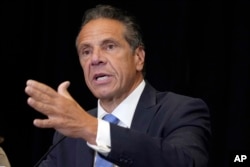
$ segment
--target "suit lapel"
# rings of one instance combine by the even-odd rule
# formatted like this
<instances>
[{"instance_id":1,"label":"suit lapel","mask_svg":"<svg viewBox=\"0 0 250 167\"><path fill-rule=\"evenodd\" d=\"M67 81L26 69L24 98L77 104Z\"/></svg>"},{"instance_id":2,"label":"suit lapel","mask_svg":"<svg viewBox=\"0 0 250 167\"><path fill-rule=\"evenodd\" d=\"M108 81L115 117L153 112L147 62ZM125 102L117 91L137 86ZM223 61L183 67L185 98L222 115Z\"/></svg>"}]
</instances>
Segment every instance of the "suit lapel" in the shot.
<instances>
[{"instance_id":1,"label":"suit lapel","mask_svg":"<svg viewBox=\"0 0 250 167\"><path fill-rule=\"evenodd\" d=\"M149 127L151 122L159 107L159 106L156 105L156 91L150 84L146 82L146 85L143 91L135 111L135 113L132 121L131 128L146 133ZM77 158L81 161L78 161L81 166L84 167L91 167L93 166L94 156L94 151L85 144L83 144L85 145L79 144L83 142L79 142L78 147L78 153L80 153L76 156L80 156L83 158ZM89 111L90 115L97 116L97 110L96 108L94 109Z\"/></svg>"},{"instance_id":2,"label":"suit lapel","mask_svg":"<svg viewBox=\"0 0 250 167\"><path fill-rule=\"evenodd\" d=\"M148 129L150 125L151 121L156 113L159 107L159 106L156 105L156 91L150 84L146 82L146 85L136 108L134 116L132 121L131 128L142 132L147 132Z\"/></svg>"}]
</instances>

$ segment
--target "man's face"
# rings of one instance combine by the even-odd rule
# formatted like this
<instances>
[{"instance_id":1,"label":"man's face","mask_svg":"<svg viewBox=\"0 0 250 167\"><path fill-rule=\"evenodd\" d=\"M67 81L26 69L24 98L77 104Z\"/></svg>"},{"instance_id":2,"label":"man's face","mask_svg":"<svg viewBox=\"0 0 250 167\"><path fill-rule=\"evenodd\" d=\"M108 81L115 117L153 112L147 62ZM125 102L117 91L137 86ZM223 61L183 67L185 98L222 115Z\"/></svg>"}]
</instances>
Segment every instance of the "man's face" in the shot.
<instances>
[{"instance_id":1,"label":"man's face","mask_svg":"<svg viewBox=\"0 0 250 167\"><path fill-rule=\"evenodd\" d=\"M86 83L89 88L96 97L102 100L114 101L115 100L123 100L127 95L133 91L135 87L139 84L142 79L142 75L141 71L143 67L145 54L143 49L139 47L133 52L131 48L128 43L125 39L124 34L126 30L124 25L118 21L109 19L102 19L104 18L90 21L83 27L79 33L77 40L77 48L81 66L83 70Z\"/></svg>"}]
</instances>

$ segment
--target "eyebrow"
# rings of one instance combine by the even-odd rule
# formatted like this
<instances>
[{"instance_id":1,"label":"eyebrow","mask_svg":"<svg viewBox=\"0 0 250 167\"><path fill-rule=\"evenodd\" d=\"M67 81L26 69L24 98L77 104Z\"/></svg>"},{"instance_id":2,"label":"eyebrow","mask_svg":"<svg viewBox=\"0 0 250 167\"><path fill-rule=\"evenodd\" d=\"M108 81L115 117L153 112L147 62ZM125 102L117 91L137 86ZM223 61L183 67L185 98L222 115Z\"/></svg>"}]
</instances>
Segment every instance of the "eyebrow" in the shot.
<instances>
[{"instance_id":1,"label":"eyebrow","mask_svg":"<svg viewBox=\"0 0 250 167\"><path fill-rule=\"evenodd\" d=\"M99 42L101 43L98 44L102 45L106 43L113 42L111 43L119 44L119 42L116 42L118 41L113 38L107 38L105 39ZM80 43L78 47L76 48L82 49L80 48L87 47L91 47L91 45L88 41L87 43Z\"/></svg>"},{"instance_id":2,"label":"eyebrow","mask_svg":"<svg viewBox=\"0 0 250 167\"><path fill-rule=\"evenodd\" d=\"M80 43L78 47L77 45L77 52L79 52L84 48L91 47L91 45L87 43Z\"/></svg>"},{"instance_id":3,"label":"eyebrow","mask_svg":"<svg viewBox=\"0 0 250 167\"><path fill-rule=\"evenodd\" d=\"M118 44L120 42L116 42L118 41L112 38L108 38L104 40L100 43L102 44L100 45L112 42L113 43Z\"/></svg>"}]
</instances>

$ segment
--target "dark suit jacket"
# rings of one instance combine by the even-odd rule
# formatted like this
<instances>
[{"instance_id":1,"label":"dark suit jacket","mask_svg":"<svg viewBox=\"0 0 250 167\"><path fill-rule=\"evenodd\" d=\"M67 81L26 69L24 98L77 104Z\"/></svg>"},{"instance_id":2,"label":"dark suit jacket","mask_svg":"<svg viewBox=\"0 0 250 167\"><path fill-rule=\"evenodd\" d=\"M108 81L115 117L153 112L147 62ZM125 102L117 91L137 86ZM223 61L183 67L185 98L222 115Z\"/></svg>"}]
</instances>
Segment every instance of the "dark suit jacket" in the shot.
<instances>
[{"instance_id":1,"label":"dark suit jacket","mask_svg":"<svg viewBox=\"0 0 250 167\"><path fill-rule=\"evenodd\" d=\"M130 129L111 124L111 142L112 148L107 158L111 161L122 167L195 167L203 167L207 166L209 155L210 121L209 111L206 104L201 99L188 97L170 92L160 92L155 90L150 84L147 83L138 103L132 122ZM94 155L94 151L86 145L86 140L70 138L66 137L63 141L58 144L49 154L46 159L41 163L40 167L93 167ZM56 132L53 140L54 144L63 136ZM97 109L89 111L92 115L97 115Z\"/></svg>"}]
</instances>

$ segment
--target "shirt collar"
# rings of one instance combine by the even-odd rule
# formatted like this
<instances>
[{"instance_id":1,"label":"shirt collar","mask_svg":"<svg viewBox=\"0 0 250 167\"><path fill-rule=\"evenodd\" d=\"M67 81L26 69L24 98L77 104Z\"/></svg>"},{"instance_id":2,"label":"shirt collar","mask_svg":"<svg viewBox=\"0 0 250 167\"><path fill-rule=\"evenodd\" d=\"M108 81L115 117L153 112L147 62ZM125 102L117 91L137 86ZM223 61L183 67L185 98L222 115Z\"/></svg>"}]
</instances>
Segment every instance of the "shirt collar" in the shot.
<instances>
[{"instance_id":1,"label":"shirt collar","mask_svg":"<svg viewBox=\"0 0 250 167\"><path fill-rule=\"evenodd\" d=\"M126 97L113 111L112 114L117 117L120 121L119 125L126 127L130 128L130 127L135 110L141 94L145 86L145 81L143 80L136 88L133 92ZM100 100L98 98L98 118L102 118L104 115L108 114L102 107L100 104Z\"/></svg>"}]
</instances>

